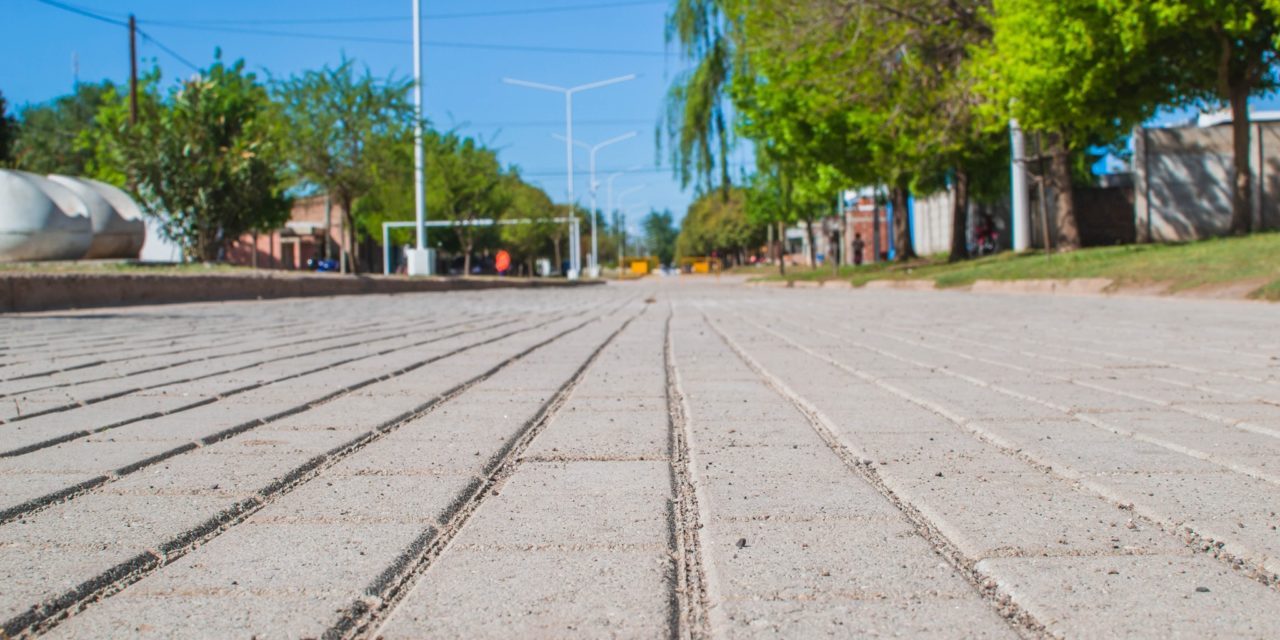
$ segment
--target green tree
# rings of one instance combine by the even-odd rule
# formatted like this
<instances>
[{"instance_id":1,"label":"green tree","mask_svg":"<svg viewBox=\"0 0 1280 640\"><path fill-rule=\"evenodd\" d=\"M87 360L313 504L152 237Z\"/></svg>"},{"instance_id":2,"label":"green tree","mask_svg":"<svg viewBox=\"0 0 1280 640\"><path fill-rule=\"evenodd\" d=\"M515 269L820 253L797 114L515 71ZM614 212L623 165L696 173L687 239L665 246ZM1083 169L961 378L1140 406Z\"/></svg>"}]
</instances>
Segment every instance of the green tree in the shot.
<instances>
[{"instance_id":1,"label":"green tree","mask_svg":"<svg viewBox=\"0 0 1280 640\"><path fill-rule=\"evenodd\" d=\"M650 211L641 221L645 244L652 254L656 256L661 264L670 265L674 262L676 248L676 242L679 231L675 226L672 213L668 210L661 211Z\"/></svg>"},{"instance_id":2,"label":"green tree","mask_svg":"<svg viewBox=\"0 0 1280 640\"><path fill-rule=\"evenodd\" d=\"M774 228L774 245L771 249L778 264L780 274L785 276L785 228L796 221L797 217L791 194L791 184L779 166L760 157L760 170L752 176L746 188L744 212L748 221L760 228Z\"/></svg>"},{"instance_id":3,"label":"green tree","mask_svg":"<svg viewBox=\"0 0 1280 640\"><path fill-rule=\"evenodd\" d=\"M7 104L2 92L0 92L0 166L7 166L11 160L13 146L18 134L18 125L16 119L11 116L8 111Z\"/></svg>"},{"instance_id":4,"label":"green tree","mask_svg":"<svg viewBox=\"0 0 1280 640\"><path fill-rule=\"evenodd\" d=\"M343 245L343 267L355 269L359 261L358 227L354 215L356 200L370 192L378 181L377 164L370 161L372 153L405 138L405 131L413 126L413 109L408 99L411 81L390 78L384 81L374 78L368 68L358 74L354 61L345 59L336 68L326 67L274 83L274 92L282 105L280 124L291 164L299 181L329 193L345 217Z\"/></svg>"},{"instance_id":5,"label":"green tree","mask_svg":"<svg viewBox=\"0 0 1280 640\"><path fill-rule=\"evenodd\" d=\"M81 137L97 126L95 118L107 95L115 89L109 80L100 84L80 83L74 93L60 97L43 104L26 106L20 113L21 129L14 148L14 163L17 168L43 174L85 175L93 158L93 150L81 142Z\"/></svg>"},{"instance_id":6,"label":"green tree","mask_svg":"<svg viewBox=\"0 0 1280 640\"><path fill-rule=\"evenodd\" d=\"M551 199L543 190L520 180L518 174L513 173L507 176L510 197L505 217L513 219L528 219L536 222L529 224L517 224L502 226L501 239L513 254L513 259L525 263L530 274L534 273L534 261L548 249L553 250L558 266L561 252L557 242L553 247L548 244L555 235L558 224L550 221L556 216L556 208Z\"/></svg>"},{"instance_id":7,"label":"green tree","mask_svg":"<svg viewBox=\"0 0 1280 640\"><path fill-rule=\"evenodd\" d=\"M973 67L980 91L989 98L985 108L991 129L1002 130L1011 116L1026 130L1039 133L1047 142L1041 152L1050 156L1046 182L1056 198L1056 246L1070 249L1080 245L1072 188L1072 157L1093 144L1115 140L1152 115L1158 106L1174 103L1178 76L1185 71L1162 62L1157 50L1177 44L1152 40L1159 35L1125 17L1122 3L1111 0L1059 0L1047 3L1034 0L995 0L993 16L994 38L976 53Z\"/></svg>"},{"instance_id":8,"label":"green tree","mask_svg":"<svg viewBox=\"0 0 1280 640\"><path fill-rule=\"evenodd\" d=\"M798 197L812 198L811 187L836 179L835 187L887 183L897 210L905 210L908 193L950 185L955 194L953 259L965 258L964 230L967 226L968 187L976 171L986 168L981 158L992 141L980 125L975 108L980 105L967 64L971 50L990 38L991 30L986 21L989 0L956 0L946 3L921 0L809 0L799 4L776 0L749 2L740 19L753 74L735 83L735 102L746 114L743 118L763 132L752 138L767 140L773 154L788 167ZM902 259L913 257L906 216L895 216L895 244ZM835 197L835 189L824 193L824 202Z\"/></svg>"},{"instance_id":9,"label":"green tree","mask_svg":"<svg viewBox=\"0 0 1280 640\"><path fill-rule=\"evenodd\" d=\"M1167 67L1186 71L1177 87L1186 96L1227 105L1232 113L1234 183L1230 229L1233 234L1244 234L1253 229L1253 189L1248 101L1252 97L1274 91L1280 84L1275 70L1280 53L1280 0L1128 0L1102 0L1107 5L1121 5L1120 17L1128 27L1131 45L1156 53Z\"/></svg>"},{"instance_id":10,"label":"green tree","mask_svg":"<svg viewBox=\"0 0 1280 640\"><path fill-rule=\"evenodd\" d=\"M508 177L502 171L495 152L480 145L474 139L461 137L452 132L434 137L427 153L427 207L434 218L441 218L459 223L453 227L464 257L464 275L470 275L471 259L480 230L475 223L481 219L498 220L512 203Z\"/></svg>"},{"instance_id":11,"label":"green tree","mask_svg":"<svg viewBox=\"0 0 1280 640\"><path fill-rule=\"evenodd\" d=\"M145 95L137 125L130 125L128 97L109 87L97 117L97 127L86 134L86 144L95 151L92 167L97 176L124 185L124 176L131 176L132 188L147 214L160 220L163 234L181 246L187 259L209 261L220 259L227 243L250 231L275 229L288 219L290 203L285 191L284 165L272 124L272 105L267 89L245 70L243 60L228 66L218 60L197 76L178 84L162 97L158 90L159 72L151 73L140 89Z\"/></svg>"},{"instance_id":12,"label":"green tree","mask_svg":"<svg viewBox=\"0 0 1280 640\"><path fill-rule=\"evenodd\" d=\"M746 252L755 250L761 243L762 232L767 222L755 222L747 217L747 191L740 187L730 187L727 197L719 191L704 194L690 205L681 224L675 247L676 257L695 257L716 254L724 257L729 263L740 263L744 261Z\"/></svg>"},{"instance_id":13,"label":"green tree","mask_svg":"<svg viewBox=\"0 0 1280 640\"><path fill-rule=\"evenodd\" d=\"M734 20L737 2L733 0L673 0L672 10L667 19L667 42L676 43L683 58L693 66L678 76L668 91L663 121L657 137L660 144L666 137L673 165L684 186L696 182L704 190L714 186L717 173L719 185L727 186L730 181L728 157L734 138L731 122L730 88L734 74L749 74L735 45Z\"/></svg>"}]
</instances>

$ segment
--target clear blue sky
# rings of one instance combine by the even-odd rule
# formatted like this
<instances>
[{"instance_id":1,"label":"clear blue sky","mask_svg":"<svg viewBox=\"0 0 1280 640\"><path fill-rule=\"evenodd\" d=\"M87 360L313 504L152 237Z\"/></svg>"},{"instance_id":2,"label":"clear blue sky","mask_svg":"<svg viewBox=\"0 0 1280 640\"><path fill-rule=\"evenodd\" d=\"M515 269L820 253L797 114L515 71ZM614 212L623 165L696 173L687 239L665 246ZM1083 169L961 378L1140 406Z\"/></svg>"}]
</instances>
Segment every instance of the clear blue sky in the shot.
<instances>
[{"instance_id":1,"label":"clear blue sky","mask_svg":"<svg viewBox=\"0 0 1280 640\"><path fill-rule=\"evenodd\" d=\"M561 202L565 198L564 146L550 135L563 132L564 104L560 95L505 85L500 81L507 76L561 86L577 85L629 73L640 75L635 81L582 93L575 100L575 138L592 144L635 129L639 136L599 152L600 208L605 208L604 178L615 170L641 168L615 181L616 191L647 185L625 204L670 209L680 220L692 196L673 178L664 153L660 165L654 135L667 86L683 64L665 45L663 24L670 0L423 0L425 20L427 116L440 128L457 128L499 149L504 163L518 165L524 175ZM170 78L191 70L164 48L199 66L208 65L217 46L228 61L243 57L250 67L280 76L338 63L344 54L369 66L375 74L407 76L412 70L410 0L226 0L216 3L190 3L167 0L66 0L68 4L120 21L134 12L144 33L155 38L138 40L144 69L155 59ZM127 33L123 28L29 0L0 0L0 88L13 107L49 100L73 89L73 60L78 60L79 79L125 81L128 71ZM587 204L587 153L577 152L575 189L580 203ZM1254 102L1257 109L1280 108L1274 95ZM1186 119L1189 112L1162 113L1157 122ZM749 151L739 151L737 163L749 162ZM571 53L530 49L575 49Z\"/></svg>"},{"instance_id":2,"label":"clear blue sky","mask_svg":"<svg viewBox=\"0 0 1280 640\"><path fill-rule=\"evenodd\" d=\"M664 20L669 2L610 0L424 0L426 53L425 60L427 115L439 128L457 127L499 149L503 163L518 165L527 178L545 188L558 202L565 198L565 157L563 144L550 136L564 131L564 100L560 95L502 84L503 76L568 87L635 72L638 80L578 94L574 101L576 138L592 144L635 129L638 137L599 151L600 208L605 208L605 175L638 165L642 168L615 181L615 191L645 184L645 189L628 197L627 204L671 209L678 219L683 216L692 194L680 188L664 157L658 166L654 135L666 88L683 63L664 44ZM215 3L191 3L168 0L67 0L67 4L120 20L135 13L141 30L155 39L139 38L139 54L144 68L156 59L169 78L191 71L160 44L201 68L211 62L215 47L221 47L224 59L244 58L249 67L280 76L338 63L343 54L369 66L375 74L411 75L411 0L225 0ZM73 59L77 59L81 81L126 81L128 72L127 32L124 28L27 0L2 0L4 20L0 21L0 88L13 108L70 93L74 82ZM576 154L578 201L587 205L586 150ZM580 50L573 52L464 48L470 44ZM246 31L304 34L308 37L253 33ZM573 8L558 12L537 12L548 8Z\"/></svg>"}]
</instances>

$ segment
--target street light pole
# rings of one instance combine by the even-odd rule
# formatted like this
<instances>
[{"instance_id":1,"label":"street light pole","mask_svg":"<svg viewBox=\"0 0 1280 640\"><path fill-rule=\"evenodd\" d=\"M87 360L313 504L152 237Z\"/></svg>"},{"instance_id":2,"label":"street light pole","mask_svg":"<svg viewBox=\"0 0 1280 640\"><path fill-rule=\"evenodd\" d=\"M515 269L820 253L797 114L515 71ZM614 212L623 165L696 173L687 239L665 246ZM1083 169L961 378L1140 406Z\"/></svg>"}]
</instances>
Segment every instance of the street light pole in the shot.
<instances>
[{"instance_id":1,"label":"street light pole","mask_svg":"<svg viewBox=\"0 0 1280 640\"><path fill-rule=\"evenodd\" d=\"M406 268L407 275L429 275L433 269L425 243L425 164L423 142L423 110L424 94L422 74L422 33L421 0L413 0L413 49L415 114L414 135L415 212L415 250L409 253Z\"/></svg>"},{"instance_id":2,"label":"street light pole","mask_svg":"<svg viewBox=\"0 0 1280 640\"><path fill-rule=\"evenodd\" d=\"M636 79L635 73L573 87L563 87L509 78L504 78L502 82L513 85L564 94L566 103L566 125L567 193L570 216L577 216L573 210L574 202L573 159L572 98L575 93ZM581 269L580 239L574 239L570 250L570 279L578 279Z\"/></svg>"},{"instance_id":3,"label":"street light pole","mask_svg":"<svg viewBox=\"0 0 1280 640\"><path fill-rule=\"evenodd\" d=\"M623 208L623 202L628 195L635 193L645 188L648 185L641 184L622 191L617 198L617 205L619 209L623 209L623 223L620 228L625 239L625 217L628 210ZM619 263L625 254L624 250L619 256ZM620 250L625 247L625 242L620 242Z\"/></svg>"},{"instance_id":4,"label":"street light pole","mask_svg":"<svg viewBox=\"0 0 1280 640\"><path fill-rule=\"evenodd\" d=\"M583 147L589 150L589 166L591 202L591 249L589 269L592 277L599 277L599 252L596 214L598 206L597 201L598 183L595 173L597 152L610 145L630 139L637 135L636 130L593 145L576 140L571 140L572 143ZM562 138L557 134L552 135L557 138Z\"/></svg>"}]
</instances>

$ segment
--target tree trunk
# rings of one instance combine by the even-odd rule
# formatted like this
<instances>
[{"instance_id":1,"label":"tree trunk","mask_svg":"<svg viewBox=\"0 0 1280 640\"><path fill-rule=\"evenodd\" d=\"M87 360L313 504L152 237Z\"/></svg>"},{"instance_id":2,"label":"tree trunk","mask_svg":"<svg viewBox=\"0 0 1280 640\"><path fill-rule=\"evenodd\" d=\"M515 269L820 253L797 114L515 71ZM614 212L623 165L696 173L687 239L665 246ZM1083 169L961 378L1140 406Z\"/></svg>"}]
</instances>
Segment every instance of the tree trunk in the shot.
<instances>
[{"instance_id":1,"label":"tree trunk","mask_svg":"<svg viewBox=\"0 0 1280 640\"><path fill-rule=\"evenodd\" d=\"M332 201L330 195L326 191L325 198L324 238L322 258L328 261L331 257L331 248L332 238L331 234L332 218Z\"/></svg>"},{"instance_id":2,"label":"tree trunk","mask_svg":"<svg viewBox=\"0 0 1280 640\"><path fill-rule=\"evenodd\" d=\"M909 192L906 186L893 186L890 191L890 198L894 212L894 227L892 231L894 235L894 245L896 249L896 258L900 261L906 261L917 257L911 241L909 213ZM877 261L880 257L876 256L873 261Z\"/></svg>"},{"instance_id":3,"label":"tree trunk","mask_svg":"<svg viewBox=\"0 0 1280 640\"><path fill-rule=\"evenodd\" d=\"M949 261L954 263L969 258L967 241L968 219L968 201L969 179L968 173L962 168L956 168L954 176L954 186L952 206L952 238Z\"/></svg>"},{"instance_id":4,"label":"tree trunk","mask_svg":"<svg viewBox=\"0 0 1280 640\"><path fill-rule=\"evenodd\" d=\"M783 221L777 222L777 229L776 248L780 275L785 276L785 227Z\"/></svg>"},{"instance_id":5,"label":"tree trunk","mask_svg":"<svg viewBox=\"0 0 1280 640\"><path fill-rule=\"evenodd\" d=\"M1059 250L1068 251L1080 248L1080 240L1076 214L1074 197L1072 189L1070 151L1061 134L1049 135L1049 146L1050 164L1047 179L1048 186L1054 191L1055 207L1056 246Z\"/></svg>"},{"instance_id":6,"label":"tree trunk","mask_svg":"<svg viewBox=\"0 0 1280 640\"><path fill-rule=\"evenodd\" d=\"M1233 184L1232 213L1230 231L1233 235L1243 235L1249 233L1253 228L1252 201L1252 170L1250 165L1251 145L1250 126L1247 101L1251 89L1246 82L1240 81L1233 84L1230 88L1230 103L1232 115L1233 154L1235 179Z\"/></svg>"},{"instance_id":7,"label":"tree trunk","mask_svg":"<svg viewBox=\"0 0 1280 640\"><path fill-rule=\"evenodd\" d=\"M560 272L563 263L562 260L562 253L559 236L553 236L552 241L555 259L555 263L553 267L554 272Z\"/></svg>"},{"instance_id":8,"label":"tree trunk","mask_svg":"<svg viewBox=\"0 0 1280 640\"><path fill-rule=\"evenodd\" d=\"M813 228L813 222L812 218L806 218L805 222L809 253L810 265L811 268L817 268L816 257L816 237Z\"/></svg>"},{"instance_id":9,"label":"tree trunk","mask_svg":"<svg viewBox=\"0 0 1280 640\"><path fill-rule=\"evenodd\" d=\"M350 273L357 276L362 270L360 263L361 254L359 244L359 235L352 211L353 202L349 199L344 199L342 203L343 213L345 224L345 231L347 235L347 243L348 247L347 251L350 264Z\"/></svg>"}]
</instances>

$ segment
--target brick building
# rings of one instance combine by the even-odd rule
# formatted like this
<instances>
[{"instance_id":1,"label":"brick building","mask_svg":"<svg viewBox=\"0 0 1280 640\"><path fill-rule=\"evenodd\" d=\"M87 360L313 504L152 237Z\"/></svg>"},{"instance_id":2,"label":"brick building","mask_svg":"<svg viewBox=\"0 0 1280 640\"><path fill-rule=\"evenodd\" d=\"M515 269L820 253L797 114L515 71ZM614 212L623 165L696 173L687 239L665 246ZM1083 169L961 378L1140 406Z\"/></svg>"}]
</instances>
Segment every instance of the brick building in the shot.
<instances>
[{"instance_id":1,"label":"brick building","mask_svg":"<svg viewBox=\"0 0 1280 640\"><path fill-rule=\"evenodd\" d=\"M329 257L335 260L339 258L343 228L343 217L341 208L336 204L332 204L329 217L330 223L326 230L326 196L322 195L299 198L295 200L289 221L282 227L268 234L246 234L230 245L227 252L227 258L229 263L245 266L255 265L259 268L292 270L305 269L308 260L323 257L326 236L330 242Z\"/></svg>"}]
</instances>

